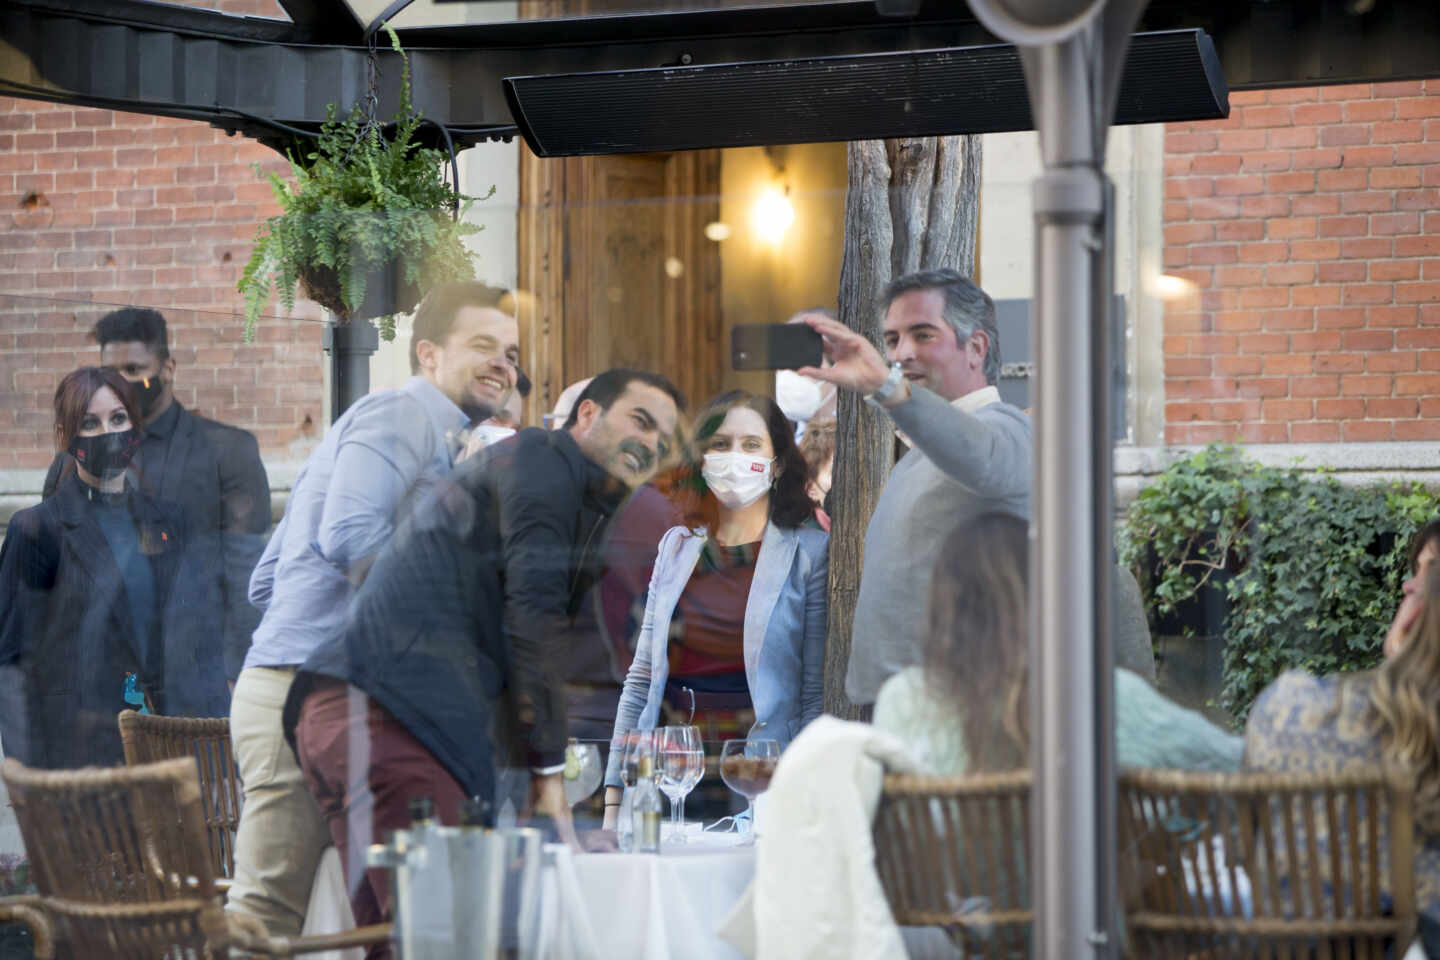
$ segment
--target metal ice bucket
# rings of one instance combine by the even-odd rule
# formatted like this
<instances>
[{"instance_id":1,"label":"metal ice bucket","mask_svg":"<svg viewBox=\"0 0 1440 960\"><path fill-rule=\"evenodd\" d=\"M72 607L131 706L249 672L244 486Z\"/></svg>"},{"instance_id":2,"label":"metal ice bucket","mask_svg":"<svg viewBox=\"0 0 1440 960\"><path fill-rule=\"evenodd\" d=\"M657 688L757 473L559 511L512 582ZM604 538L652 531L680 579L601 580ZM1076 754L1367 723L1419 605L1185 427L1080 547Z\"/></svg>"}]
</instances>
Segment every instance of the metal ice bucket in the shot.
<instances>
[{"instance_id":1,"label":"metal ice bucket","mask_svg":"<svg viewBox=\"0 0 1440 960\"><path fill-rule=\"evenodd\" d=\"M425 823L395 832L389 844L371 846L367 858L370 866L391 869L395 902L395 938L401 960L528 960L538 955L540 877L543 851L540 831L532 829L489 830L477 827L446 827Z\"/></svg>"}]
</instances>

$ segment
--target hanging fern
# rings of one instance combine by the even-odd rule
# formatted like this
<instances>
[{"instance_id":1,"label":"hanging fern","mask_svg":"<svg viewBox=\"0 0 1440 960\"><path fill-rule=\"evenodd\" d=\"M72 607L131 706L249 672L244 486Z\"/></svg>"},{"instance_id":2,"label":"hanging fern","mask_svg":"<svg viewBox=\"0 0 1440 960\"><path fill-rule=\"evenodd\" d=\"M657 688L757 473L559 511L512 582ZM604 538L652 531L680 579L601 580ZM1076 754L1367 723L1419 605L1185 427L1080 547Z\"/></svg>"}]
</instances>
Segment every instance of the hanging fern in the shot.
<instances>
[{"instance_id":1,"label":"hanging fern","mask_svg":"<svg viewBox=\"0 0 1440 960\"><path fill-rule=\"evenodd\" d=\"M250 342L264 307L277 292L286 310L294 309L296 283L305 281L307 294L347 321L361 308L371 278L397 260L399 287L422 292L437 284L474 279L473 263L462 239L481 228L462 219L475 197L463 196L443 181L449 154L413 142L424 117L412 105L410 64L396 34L387 24L384 28L402 64L399 106L394 116L395 134L388 141L368 119L360 101L342 118L332 103L313 150L300 159L288 156L295 181L293 188L274 173L267 175L283 212L263 223L237 287L245 299L245 341ZM394 339L394 316L375 317L385 340ZM452 218L458 203L461 219Z\"/></svg>"}]
</instances>

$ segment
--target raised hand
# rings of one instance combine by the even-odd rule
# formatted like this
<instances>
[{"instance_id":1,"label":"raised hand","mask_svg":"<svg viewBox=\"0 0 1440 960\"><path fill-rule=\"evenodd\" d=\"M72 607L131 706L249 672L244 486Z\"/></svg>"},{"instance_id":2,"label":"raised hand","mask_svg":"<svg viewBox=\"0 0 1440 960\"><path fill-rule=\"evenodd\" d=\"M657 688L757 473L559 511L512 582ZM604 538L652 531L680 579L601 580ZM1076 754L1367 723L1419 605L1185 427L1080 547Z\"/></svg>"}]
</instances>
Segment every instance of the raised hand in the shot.
<instances>
[{"instance_id":1,"label":"raised hand","mask_svg":"<svg viewBox=\"0 0 1440 960\"><path fill-rule=\"evenodd\" d=\"M821 335L827 356L834 362L832 367L806 367L797 371L800 375L834 384L838 387L863 394L872 393L883 385L889 374L889 365L877 349L865 338L839 322L814 314L805 315L804 322Z\"/></svg>"}]
</instances>

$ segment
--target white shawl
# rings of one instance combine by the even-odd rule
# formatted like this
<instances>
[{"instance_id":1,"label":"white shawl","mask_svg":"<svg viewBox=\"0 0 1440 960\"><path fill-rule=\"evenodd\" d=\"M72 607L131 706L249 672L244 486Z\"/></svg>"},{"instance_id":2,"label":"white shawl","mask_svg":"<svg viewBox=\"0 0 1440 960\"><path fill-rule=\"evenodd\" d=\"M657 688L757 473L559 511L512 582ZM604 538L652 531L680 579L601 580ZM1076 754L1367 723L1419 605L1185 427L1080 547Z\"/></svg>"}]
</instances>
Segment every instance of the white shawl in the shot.
<instances>
[{"instance_id":1,"label":"white shawl","mask_svg":"<svg viewBox=\"0 0 1440 960\"><path fill-rule=\"evenodd\" d=\"M916 769L903 742L868 725L823 716L810 723L785 751L764 801L763 817L759 818L755 878L720 929L722 938L757 960L885 960L907 955L875 870L872 825L885 771L910 772Z\"/></svg>"}]
</instances>

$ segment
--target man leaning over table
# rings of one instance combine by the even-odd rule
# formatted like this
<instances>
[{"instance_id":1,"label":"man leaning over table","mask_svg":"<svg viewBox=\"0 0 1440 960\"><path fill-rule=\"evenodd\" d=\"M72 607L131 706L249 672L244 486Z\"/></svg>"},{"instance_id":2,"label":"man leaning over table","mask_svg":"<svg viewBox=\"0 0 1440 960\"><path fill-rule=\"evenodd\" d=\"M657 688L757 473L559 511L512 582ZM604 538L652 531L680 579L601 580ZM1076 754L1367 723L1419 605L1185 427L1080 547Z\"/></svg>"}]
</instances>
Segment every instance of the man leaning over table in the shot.
<instances>
[{"instance_id":1,"label":"man leaning over table","mask_svg":"<svg viewBox=\"0 0 1440 960\"><path fill-rule=\"evenodd\" d=\"M390 540L401 507L416 500L421 488L453 469L461 431L501 408L517 381L518 329L506 291L466 282L432 289L416 311L410 354L413 375L403 386L362 397L335 423L299 473L285 513L250 581L250 601L264 611L234 691L230 728L245 795L235 852L236 874L226 909L260 919L273 935L298 935L302 928L314 875L330 835L281 729L282 709L297 667L340 630L353 595L382 546Z\"/></svg>"},{"instance_id":2,"label":"man leaning over table","mask_svg":"<svg viewBox=\"0 0 1440 960\"><path fill-rule=\"evenodd\" d=\"M648 480L675 447L680 395L664 377L642 371L613 369L596 377L581 396L562 431L526 429L460 464L403 522L360 589L343 630L311 655L299 671L284 708L284 726L341 856L357 924L382 923L393 915L388 871L364 869L367 845L410 823L409 801L428 796L440 823L455 825L468 800L483 825L494 825L497 747L528 771L532 809L553 818L562 838L574 839L561 776L567 732L564 672L569 656L567 627L599 572L608 519L632 489ZM370 949L371 960L389 955L388 944Z\"/></svg>"},{"instance_id":3,"label":"man leaning over table","mask_svg":"<svg viewBox=\"0 0 1440 960\"><path fill-rule=\"evenodd\" d=\"M797 373L858 393L892 418L901 437L911 448L894 467L868 525L846 682L847 695L856 703L872 704L882 683L901 668L922 663L931 575L943 539L964 518L996 510L1030 516L1032 429L1029 415L1001 399L997 389L1000 367L999 339L993 300L976 285L952 270L911 273L892 282L885 292L884 356L867 340L841 323L811 314L804 321L822 335L833 366L804 368Z\"/></svg>"}]
</instances>

